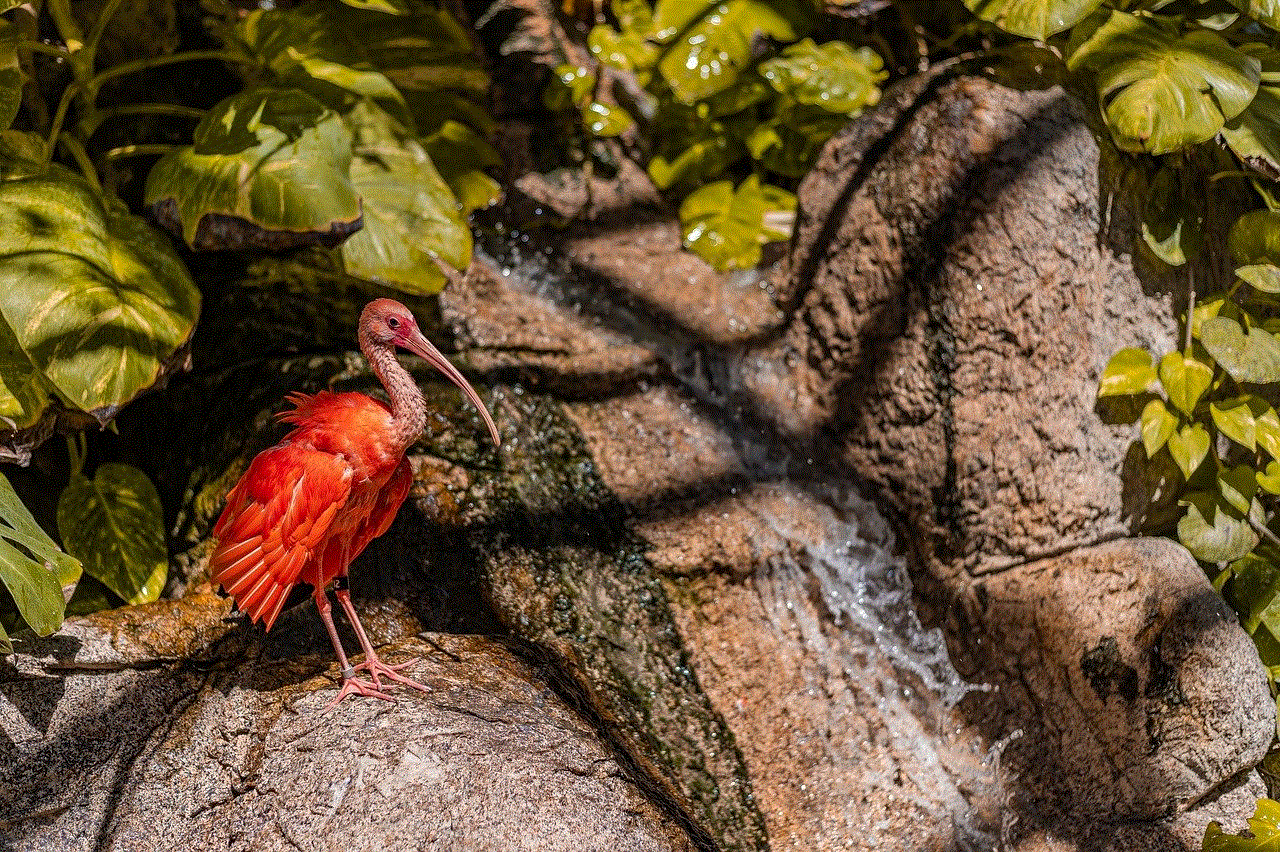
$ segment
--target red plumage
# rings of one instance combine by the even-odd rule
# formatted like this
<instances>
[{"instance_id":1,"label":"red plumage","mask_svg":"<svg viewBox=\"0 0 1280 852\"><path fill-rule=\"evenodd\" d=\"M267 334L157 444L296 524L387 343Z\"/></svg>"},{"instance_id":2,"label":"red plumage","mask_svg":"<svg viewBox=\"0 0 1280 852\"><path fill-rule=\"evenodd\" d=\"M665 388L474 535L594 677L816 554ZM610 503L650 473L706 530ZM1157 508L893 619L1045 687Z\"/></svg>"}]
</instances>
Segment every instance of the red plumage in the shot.
<instances>
[{"instance_id":1,"label":"red plumage","mask_svg":"<svg viewBox=\"0 0 1280 852\"><path fill-rule=\"evenodd\" d=\"M383 664L369 643L344 586L335 591L364 649L367 660L354 668L348 662L332 619L326 591L370 542L388 529L410 489L413 473L404 453L425 422L425 407L415 383L393 355L397 344L421 355L462 388L482 414L496 444L497 430L472 387L422 335L408 310L392 300L371 301L362 314L359 332L361 349L393 399L390 406L359 393L292 394L287 398L295 406L278 418L295 426L280 443L258 454L233 489L212 534L219 540L209 562L210 575L232 596L240 610L271 629L294 585L301 581L315 586L315 601L343 667L343 687L334 703L353 693L386 698L380 676L424 690L424 686L397 673L403 667ZM355 669L368 669L372 680L355 678Z\"/></svg>"}]
</instances>

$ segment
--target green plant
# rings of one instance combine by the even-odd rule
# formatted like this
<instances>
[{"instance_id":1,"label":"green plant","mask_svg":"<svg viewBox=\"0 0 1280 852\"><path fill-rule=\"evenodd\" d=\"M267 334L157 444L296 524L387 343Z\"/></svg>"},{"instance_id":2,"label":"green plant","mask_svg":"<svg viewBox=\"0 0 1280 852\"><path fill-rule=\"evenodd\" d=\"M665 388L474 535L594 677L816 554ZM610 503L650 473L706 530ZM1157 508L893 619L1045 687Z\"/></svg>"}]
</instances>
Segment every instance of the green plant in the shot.
<instances>
[{"instance_id":1,"label":"green plant","mask_svg":"<svg viewBox=\"0 0 1280 852\"><path fill-rule=\"evenodd\" d=\"M1280 845L1280 803L1269 799L1260 799L1257 803L1254 816L1248 820L1250 837L1224 834L1216 821L1211 821L1206 828L1202 846L1204 852L1264 852L1275 849Z\"/></svg>"},{"instance_id":2,"label":"green plant","mask_svg":"<svg viewBox=\"0 0 1280 852\"><path fill-rule=\"evenodd\" d=\"M412 294L435 293L447 280L440 264L463 270L472 256L467 214L496 200L499 186L483 170L499 162L487 140L493 123L478 102L490 83L474 54L471 37L448 13L422 0L316 0L287 9L248 12L208 0L208 32L219 46L179 51L181 35L120 0L106 0L91 12L57 0L30 9L0 0L0 458L23 463L55 427L67 431L111 424L120 409L182 368L203 301L195 262L122 199L141 197L145 210L192 251L237 251L247 264L264 253L312 270L314 280L366 281ZM87 476L85 433L71 440L71 473L57 506L57 532L72 558L59 553L4 482L0 494L0 576L17 610L0 598L0 618L12 626L18 614L40 634L56 629L71 591L70 611L83 611L115 601L138 603L156 599L165 584L168 560L160 498L142 470L107 460ZM217 65L223 99L207 111L197 106L206 95L165 70L180 64ZM171 100L138 100L138 92L160 92ZM110 144L132 122L127 144Z\"/></svg>"},{"instance_id":3,"label":"green plant","mask_svg":"<svg viewBox=\"0 0 1280 852\"><path fill-rule=\"evenodd\" d=\"M561 65L545 99L552 109L576 108L586 134L595 138L618 136L636 125L651 179L658 188L684 199L680 212L686 246L720 270L753 266L760 261L760 244L789 237L795 200L787 188L810 169L824 143L848 120L879 100L878 84L886 77L880 57L867 47L856 49L838 39L819 44L807 37L815 28L818 6L809 0L730 0L710 2L619 0L611 5L616 23L596 25L587 36L595 67ZM738 199L730 216L723 212L730 195Z\"/></svg>"}]
</instances>

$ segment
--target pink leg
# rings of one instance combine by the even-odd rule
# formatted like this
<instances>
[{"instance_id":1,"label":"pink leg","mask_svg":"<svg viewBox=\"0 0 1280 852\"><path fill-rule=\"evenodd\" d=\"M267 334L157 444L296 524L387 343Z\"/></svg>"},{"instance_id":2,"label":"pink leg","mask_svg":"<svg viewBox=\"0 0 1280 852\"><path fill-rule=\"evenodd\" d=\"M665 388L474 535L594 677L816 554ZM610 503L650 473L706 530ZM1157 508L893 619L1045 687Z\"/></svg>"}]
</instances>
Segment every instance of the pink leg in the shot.
<instances>
[{"instance_id":1,"label":"pink leg","mask_svg":"<svg viewBox=\"0 0 1280 852\"><path fill-rule=\"evenodd\" d=\"M314 596L318 610L338 657L342 669L343 684L337 696L328 706L336 705L349 695L354 694L379 698L390 701L395 700L382 691L380 684L375 679L371 681L355 678L355 669L350 663L342 646L331 612L331 605L323 588L317 588Z\"/></svg>"},{"instance_id":2,"label":"pink leg","mask_svg":"<svg viewBox=\"0 0 1280 852\"><path fill-rule=\"evenodd\" d=\"M390 665L381 661L367 636L351 601L349 590L342 586L335 590L335 595L352 625L366 657L365 661L355 667L367 670L375 683L381 688L379 676L385 677L389 680L426 692L431 692L430 688L401 674L400 671L416 663L416 659L400 664Z\"/></svg>"}]
</instances>

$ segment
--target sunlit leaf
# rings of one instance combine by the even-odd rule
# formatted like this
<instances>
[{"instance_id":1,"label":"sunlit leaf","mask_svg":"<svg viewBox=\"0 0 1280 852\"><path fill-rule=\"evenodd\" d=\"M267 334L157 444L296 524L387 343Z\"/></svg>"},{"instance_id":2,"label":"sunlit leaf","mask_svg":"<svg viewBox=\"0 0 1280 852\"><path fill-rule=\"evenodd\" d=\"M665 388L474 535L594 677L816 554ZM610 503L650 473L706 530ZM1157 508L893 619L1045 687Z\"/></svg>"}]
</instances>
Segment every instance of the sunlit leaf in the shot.
<instances>
[{"instance_id":1,"label":"sunlit leaf","mask_svg":"<svg viewBox=\"0 0 1280 852\"><path fill-rule=\"evenodd\" d=\"M1098 396L1128 395L1145 393L1153 387L1157 379L1157 373L1150 353L1142 349L1132 347L1123 349L1114 354L1104 369L1099 385Z\"/></svg>"},{"instance_id":2,"label":"sunlit leaf","mask_svg":"<svg viewBox=\"0 0 1280 852\"><path fill-rule=\"evenodd\" d=\"M334 244L360 227L360 202L350 180L351 134L340 117L300 89L250 89L218 103L195 129L194 145L165 155L153 167L146 182L146 200L165 224L177 224L186 243L195 248L234 248L253 243L258 230L285 245ZM228 219L253 226L250 232L228 235L223 226Z\"/></svg>"},{"instance_id":3,"label":"sunlit leaf","mask_svg":"<svg viewBox=\"0 0 1280 852\"><path fill-rule=\"evenodd\" d=\"M1255 450L1257 444L1258 418L1269 412L1275 419L1275 413L1265 401L1255 396L1250 395L1234 399L1211 403L1210 408L1211 416L1219 431L1232 440L1251 451Z\"/></svg>"},{"instance_id":4,"label":"sunlit leaf","mask_svg":"<svg viewBox=\"0 0 1280 852\"><path fill-rule=\"evenodd\" d=\"M607 24L601 24L593 28L588 35L588 46L594 57L605 65L627 71L638 71L643 72L652 67L658 56L657 48L640 33L624 31L620 33Z\"/></svg>"},{"instance_id":5,"label":"sunlit leaf","mask_svg":"<svg viewBox=\"0 0 1280 852\"><path fill-rule=\"evenodd\" d=\"M1213 368L1192 357L1185 357L1179 352L1170 352L1161 359L1159 370L1160 378L1170 401L1174 407L1185 414L1190 415L1201 397L1211 384L1213 376Z\"/></svg>"},{"instance_id":6,"label":"sunlit leaf","mask_svg":"<svg viewBox=\"0 0 1280 852\"><path fill-rule=\"evenodd\" d=\"M1196 424L1189 424L1170 434L1167 440L1167 446L1185 479L1189 480L1191 476L1207 456L1210 446L1210 436L1203 426Z\"/></svg>"},{"instance_id":7,"label":"sunlit leaf","mask_svg":"<svg viewBox=\"0 0 1280 852\"><path fill-rule=\"evenodd\" d=\"M1049 36L1066 30L1085 18L1101 4L1101 0L964 0L966 6L979 17L1013 34L1042 41Z\"/></svg>"},{"instance_id":8,"label":"sunlit leaf","mask_svg":"<svg viewBox=\"0 0 1280 852\"><path fill-rule=\"evenodd\" d=\"M593 101L582 111L583 122L588 132L597 137L608 138L619 135L635 124L634 119L624 110L619 107Z\"/></svg>"},{"instance_id":9,"label":"sunlit leaf","mask_svg":"<svg viewBox=\"0 0 1280 852\"><path fill-rule=\"evenodd\" d=\"M1265 471L1257 474L1256 479L1258 486L1269 493L1276 495L1280 495L1280 461L1273 460L1268 463Z\"/></svg>"},{"instance_id":10,"label":"sunlit leaf","mask_svg":"<svg viewBox=\"0 0 1280 852\"><path fill-rule=\"evenodd\" d=\"M1238 267L1235 271L1239 278L1261 292L1274 293L1280 293L1280 267L1269 264L1257 264Z\"/></svg>"},{"instance_id":11,"label":"sunlit leaf","mask_svg":"<svg viewBox=\"0 0 1280 852\"><path fill-rule=\"evenodd\" d=\"M1272 852L1280 847L1280 803L1264 798L1257 801L1254 816L1247 821L1252 838L1225 834L1217 821L1211 821L1206 828L1202 843L1203 852Z\"/></svg>"},{"instance_id":12,"label":"sunlit leaf","mask_svg":"<svg viewBox=\"0 0 1280 852\"><path fill-rule=\"evenodd\" d=\"M501 159L497 151L468 125L448 119L431 135L419 140L439 173L445 179L465 214L490 206L501 198L501 185L482 170L501 165Z\"/></svg>"},{"instance_id":13,"label":"sunlit leaf","mask_svg":"<svg viewBox=\"0 0 1280 852\"><path fill-rule=\"evenodd\" d=\"M80 573L80 565L75 559L62 552L39 526L15 493L7 478L0 474L0 580L13 596L21 616L38 635L49 635L61 625L64 609L63 582L73 582Z\"/></svg>"},{"instance_id":14,"label":"sunlit leaf","mask_svg":"<svg viewBox=\"0 0 1280 852\"><path fill-rule=\"evenodd\" d=\"M1280 0L1229 0L1232 4L1250 17L1266 25L1274 30L1280 30Z\"/></svg>"},{"instance_id":15,"label":"sunlit leaf","mask_svg":"<svg viewBox=\"0 0 1280 852\"><path fill-rule=\"evenodd\" d=\"M443 288L446 279L432 257L438 257L458 269L464 269L470 262L472 243L469 227L462 219L458 203L421 145L406 134L387 113L367 101L351 113L349 119L355 138L350 180L362 199L365 227L340 246L346 272L414 294L432 294Z\"/></svg>"},{"instance_id":16,"label":"sunlit leaf","mask_svg":"<svg viewBox=\"0 0 1280 852\"><path fill-rule=\"evenodd\" d=\"M1253 529L1244 513L1236 511L1217 495L1207 492L1191 492L1179 502L1188 508L1177 527L1179 541L1198 559L1208 562L1224 562L1238 559L1246 555L1258 544L1259 536Z\"/></svg>"},{"instance_id":17,"label":"sunlit leaf","mask_svg":"<svg viewBox=\"0 0 1280 852\"><path fill-rule=\"evenodd\" d=\"M156 489L141 470L126 464L108 463L100 466L92 480L79 473L73 475L58 501L57 520L59 533L67 550L82 563L84 571L128 603L137 604L156 600L162 591L167 574L168 562L164 531L164 514Z\"/></svg>"},{"instance_id":18,"label":"sunlit leaf","mask_svg":"<svg viewBox=\"0 0 1280 852\"><path fill-rule=\"evenodd\" d=\"M347 5L359 9L366 9L390 14L401 15L405 14L409 11L407 5L399 0L341 0Z\"/></svg>"},{"instance_id":19,"label":"sunlit leaf","mask_svg":"<svg viewBox=\"0 0 1280 852\"><path fill-rule=\"evenodd\" d=\"M1263 449L1275 459L1280 459L1280 419L1274 409L1268 406L1266 410L1255 416L1255 432L1257 445Z\"/></svg>"},{"instance_id":20,"label":"sunlit leaf","mask_svg":"<svg viewBox=\"0 0 1280 852\"><path fill-rule=\"evenodd\" d=\"M1200 339L1206 350L1236 381L1256 383L1268 383L1280 381L1280 343L1274 335L1258 327L1251 328L1246 332L1237 321L1221 316L1204 321L1201 328Z\"/></svg>"},{"instance_id":21,"label":"sunlit leaf","mask_svg":"<svg viewBox=\"0 0 1280 852\"><path fill-rule=\"evenodd\" d=\"M1245 110L1224 125L1222 135L1229 148L1245 163L1270 179L1280 179L1280 52L1261 44L1243 44L1239 50L1259 60L1261 67L1259 91Z\"/></svg>"},{"instance_id":22,"label":"sunlit leaf","mask_svg":"<svg viewBox=\"0 0 1280 852\"><path fill-rule=\"evenodd\" d=\"M1238 268L1260 265L1280 265L1280 212L1268 210L1254 210L1244 214L1234 222L1228 234L1227 247L1234 266Z\"/></svg>"},{"instance_id":23,"label":"sunlit leaf","mask_svg":"<svg viewBox=\"0 0 1280 852\"><path fill-rule=\"evenodd\" d=\"M105 424L124 405L164 375L170 359L192 332L199 310L199 295L185 267L163 236L115 203L108 203L80 177L55 165L44 174L0 183L0 316L13 333L12 341L0 333L0 350L15 342L41 376L35 377L12 350L0 357L8 369L2 378L21 420L29 420L50 386L69 405L89 413Z\"/></svg>"},{"instance_id":24,"label":"sunlit leaf","mask_svg":"<svg viewBox=\"0 0 1280 852\"><path fill-rule=\"evenodd\" d=\"M686 247L695 252L719 271L735 268L750 268L761 260L761 247L768 242L790 237L790 220L785 228L771 223L771 215L794 215L796 200L794 195L778 188L760 184L758 177L753 175L744 180L735 192L731 181L722 181L705 186L688 196L681 205L680 214Z\"/></svg>"},{"instance_id":25,"label":"sunlit leaf","mask_svg":"<svg viewBox=\"0 0 1280 852\"><path fill-rule=\"evenodd\" d=\"M702 2L698 0L659 0L654 8L653 39L662 44L658 68L678 99L689 104L711 96L732 86L741 72L751 64L753 44L758 38L771 38L784 44L799 40L813 23L813 5L799 0L723 0L719 2Z\"/></svg>"},{"instance_id":26,"label":"sunlit leaf","mask_svg":"<svg viewBox=\"0 0 1280 852\"><path fill-rule=\"evenodd\" d=\"M683 136L681 145L673 137L666 137L669 143L649 161L648 172L655 185L660 189L667 189L678 185L695 183L715 177L741 156L743 145L712 125L705 134Z\"/></svg>"},{"instance_id":27,"label":"sunlit leaf","mask_svg":"<svg viewBox=\"0 0 1280 852\"><path fill-rule=\"evenodd\" d=\"M1093 71L1107 124L1118 147L1126 151L1164 154L1210 139L1247 107L1257 93L1261 72L1260 60L1236 50L1218 34L1200 28L1183 34L1175 22L1115 10L1078 44L1067 60L1071 71Z\"/></svg>"},{"instance_id":28,"label":"sunlit leaf","mask_svg":"<svg viewBox=\"0 0 1280 852\"><path fill-rule=\"evenodd\" d=\"M1140 419L1142 440L1147 457L1152 458L1165 444L1177 425L1177 417L1170 412L1162 399L1152 399L1144 408Z\"/></svg>"},{"instance_id":29,"label":"sunlit leaf","mask_svg":"<svg viewBox=\"0 0 1280 852\"><path fill-rule=\"evenodd\" d=\"M829 112L851 115L878 102L880 97L879 83L887 77L881 57L869 48L854 49L844 41L834 41L818 46L809 37L785 48L779 57L761 63L759 70L776 91L799 103L818 107Z\"/></svg>"}]
</instances>

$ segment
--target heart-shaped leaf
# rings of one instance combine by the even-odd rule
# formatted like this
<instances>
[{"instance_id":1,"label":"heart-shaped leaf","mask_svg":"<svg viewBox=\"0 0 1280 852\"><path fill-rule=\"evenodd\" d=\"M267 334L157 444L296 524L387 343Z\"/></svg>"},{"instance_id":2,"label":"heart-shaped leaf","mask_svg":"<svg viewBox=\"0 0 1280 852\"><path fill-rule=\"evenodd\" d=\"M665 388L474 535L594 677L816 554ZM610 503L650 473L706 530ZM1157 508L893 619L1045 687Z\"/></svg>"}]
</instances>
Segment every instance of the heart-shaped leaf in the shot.
<instances>
[{"instance_id":1,"label":"heart-shaped leaf","mask_svg":"<svg viewBox=\"0 0 1280 852\"><path fill-rule=\"evenodd\" d=\"M273 248L311 244L333 245L361 227L359 200L350 180L351 136L340 116L301 90L258 88L231 97L216 105L194 130L194 145L165 155L153 167L146 182L146 199L163 223L180 231L187 244L197 249L238 248L249 244ZM250 228L228 233L228 221L247 224Z\"/></svg>"},{"instance_id":2,"label":"heart-shaped leaf","mask_svg":"<svg viewBox=\"0 0 1280 852\"><path fill-rule=\"evenodd\" d=\"M92 480L81 474L74 474L59 500L57 511L58 531L67 550L82 563L85 573L100 581L115 594L132 605L157 600L163 588L168 568L163 509L156 489L141 470L126 464L108 463L100 466Z\"/></svg>"},{"instance_id":3,"label":"heart-shaped leaf","mask_svg":"<svg viewBox=\"0 0 1280 852\"><path fill-rule=\"evenodd\" d=\"M1152 458L1165 444L1177 425L1177 417L1170 412L1162 399L1154 399L1147 403L1143 410L1140 422L1142 439L1147 457Z\"/></svg>"},{"instance_id":4,"label":"heart-shaped leaf","mask_svg":"<svg viewBox=\"0 0 1280 852\"><path fill-rule=\"evenodd\" d=\"M879 83L887 77L881 57L869 48L854 49L845 41L831 41L818 46L809 37L785 48L779 57L760 63L759 71L778 93L798 103L818 107L828 112L852 115L878 102L880 97Z\"/></svg>"},{"instance_id":5,"label":"heart-shaped leaf","mask_svg":"<svg viewBox=\"0 0 1280 852\"><path fill-rule=\"evenodd\" d=\"M1218 496L1208 492L1191 492L1179 502L1187 507L1187 512L1177 525L1179 541L1198 559L1207 562L1225 562L1238 559L1249 553L1258 543L1259 537L1243 513L1235 511Z\"/></svg>"},{"instance_id":6,"label":"heart-shaped leaf","mask_svg":"<svg viewBox=\"0 0 1280 852\"><path fill-rule=\"evenodd\" d=\"M657 66L677 98L688 105L732 87L741 72L751 64L753 45L758 38L769 38L782 43L795 42L803 36L814 21L812 4L798 0L723 0L717 3L695 2L688 0L658 0L653 15L653 40L663 45Z\"/></svg>"},{"instance_id":7,"label":"heart-shaped leaf","mask_svg":"<svg viewBox=\"0 0 1280 852\"><path fill-rule=\"evenodd\" d=\"M1280 267L1269 264L1258 264L1238 267L1235 271L1238 277L1259 291L1269 293L1280 293Z\"/></svg>"},{"instance_id":8,"label":"heart-shaped leaf","mask_svg":"<svg viewBox=\"0 0 1280 852\"><path fill-rule=\"evenodd\" d=\"M1008 32L1027 38L1043 41L1051 35L1067 30L1086 17L1101 4L1101 0L964 0L966 6L976 15Z\"/></svg>"},{"instance_id":9,"label":"heart-shaped leaf","mask_svg":"<svg viewBox=\"0 0 1280 852\"><path fill-rule=\"evenodd\" d=\"M1229 438L1252 452L1257 447L1257 418L1270 411L1274 419L1274 412L1266 402L1255 396L1247 396L1210 404L1210 410L1213 421L1219 430Z\"/></svg>"},{"instance_id":10,"label":"heart-shaped leaf","mask_svg":"<svg viewBox=\"0 0 1280 852\"><path fill-rule=\"evenodd\" d=\"M1259 487L1271 494L1280 495L1280 462L1273 460L1268 463L1265 472L1256 474L1256 481Z\"/></svg>"},{"instance_id":11,"label":"heart-shaped leaf","mask_svg":"<svg viewBox=\"0 0 1280 852\"><path fill-rule=\"evenodd\" d=\"M1128 395L1145 393L1153 387L1157 379L1157 373L1154 367L1151 354L1140 348L1130 347L1122 349L1113 355L1104 369L1099 385L1098 396Z\"/></svg>"},{"instance_id":12,"label":"heart-shaped leaf","mask_svg":"<svg viewBox=\"0 0 1280 852\"><path fill-rule=\"evenodd\" d=\"M1237 382L1268 383L1280 381L1280 343L1274 335L1258 327L1251 328L1246 332L1239 323L1229 318L1220 316L1205 321L1201 326L1200 341L1208 352Z\"/></svg>"},{"instance_id":13,"label":"heart-shaped leaf","mask_svg":"<svg viewBox=\"0 0 1280 852\"><path fill-rule=\"evenodd\" d=\"M1125 151L1164 154L1213 138L1227 121L1239 115L1256 96L1261 74L1260 61L1237 50L1215 33L1198 28L1183 34L1177 21L1113 11L1075 47L1068 59L1069 70L1093 72L1107 124L1118 147Z\"/></svg>"},{"instance_id":14,"label":"heart-shaped leaf","mask_svg":"<svg viewBox=\"0 0 1280 852\"><path fill-rule=\"evenodd\" d=\"M43 174L0 183L0 316L13 334L0 333L0 362L9 365L2 378L9 397L0 403L20 412L13 420L28 423L51 387L69 405L89 413L105 424L120 408L158 380L170 367L168 362L191 335L199 310L199 295L180 259L161 235L114 203L108 204L79 176L55 166ZM12 349L14 341L31 364L26 366Z\"/></svg>"},{"instance_id":15,"label":"heart-shaped leaf","mask_svg":"<svg viewBox=\"0 0 1280 852\"><path fill-rule=\"evenodd\" d=\"M1165 355L1161 360L1159 370L1160 378L1171 403L1180 411L1190 416L1199 400L1211 384L1213 376L1213 368L1193 357L1184 357L1180 352L1173 352Z\"/></svg>"},{"instance_id":16,"label":"heart-shaped leaf","mask_svg":"<svg viewBox=\"0 0 1280 852\"><path fill-rule=\"evenodd\" d=\"M363 202L364 228L340 246L346 272L414 294L429 294L441 291L447 279L432 258L437 257L460 270L470 263L472 244L470 229L462 219L458 203L420 144L407 136L390 115L370 102L363 102L347 117L356 139L351 167L351 181Z\"/></svg>"},{"instance_id":17,"label":"heart-shaped leaf","mask_svg":"<svg viewBox=\"0 0 1280 852\"><path fill-rule=\"evenodd\" d=\"M1210 435L1200 424L1189 424L1174 432L1167 438L1167 447L1183 474L1187 481L1205 459L1210 448Z\"/></svg>"},{"instance_id":18,"label":"heart-shaped leaf","mask_svg":"<svg viewBox=\"0 0 1280 852\"><path fill-rule=\"evenodd\" d=\"M71 587L80 576L81 566L76 560L61 551L39 526L15 493L7 478L0 474L0 580L13 596L23 620L39 635L49 635L61 625L65 602L63 586ZM6 652L12 649L4 635L0 642Z\"/></svg>"},{"instance_id":19,"label":"heart-shaped leaf","mask_svg":"<svg viewBox=\"0 0 1280 852\"><path fill-rule=\"evenodd\" d=\"M744 180L736 191L728 180L704 186L686 198L680 209L686 247L695 252L719 271L735 268L750 268L761 260L761 247L768 242L789 238L796 201L795 196L777 187L761 185L757 176L753 175ZM785 228L781 221L775 222L770 218L779 214L786 217Z\"/></svg>"}]
</instances>

